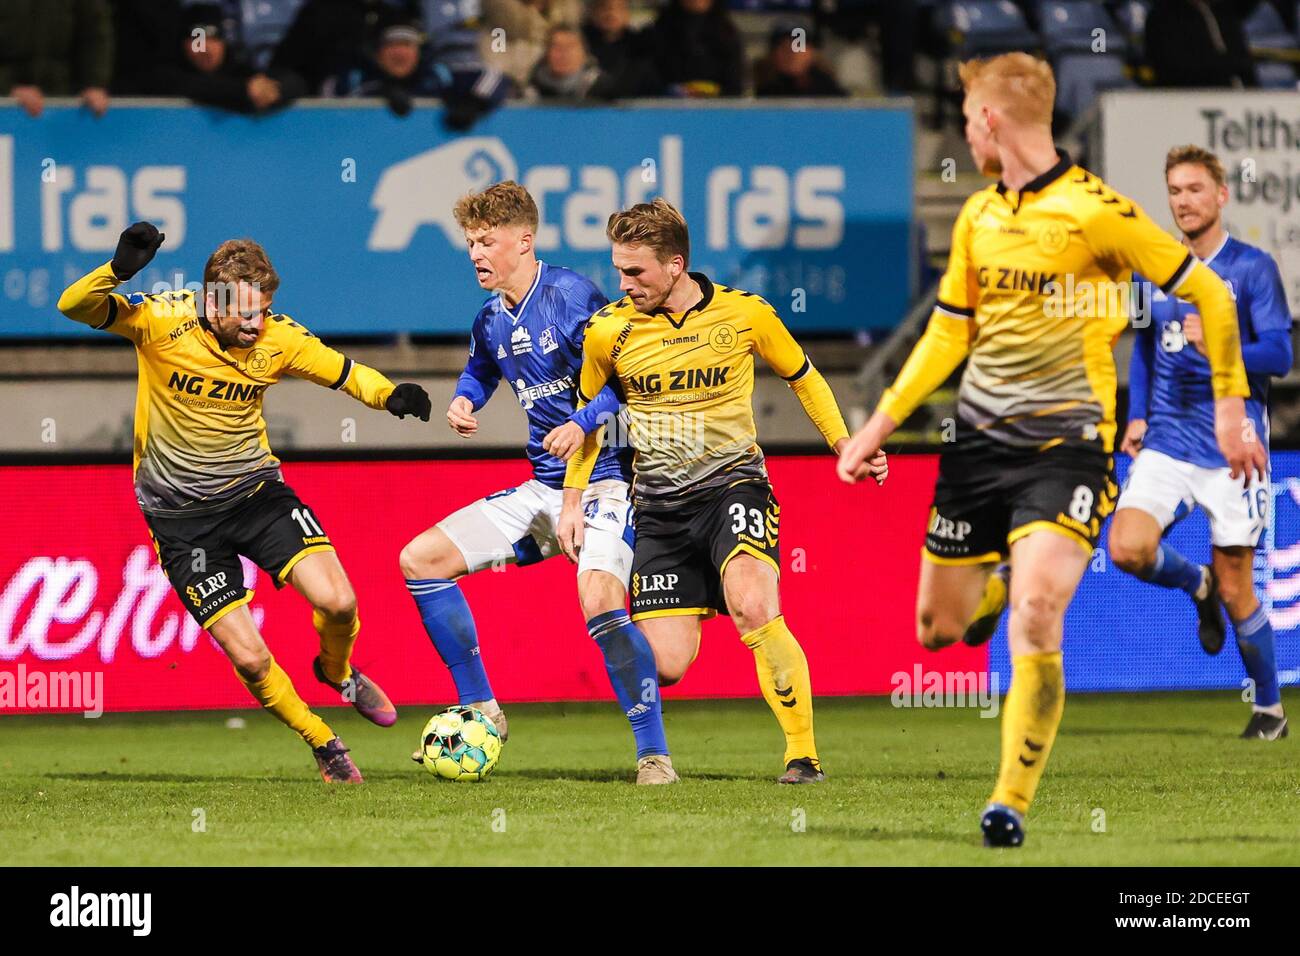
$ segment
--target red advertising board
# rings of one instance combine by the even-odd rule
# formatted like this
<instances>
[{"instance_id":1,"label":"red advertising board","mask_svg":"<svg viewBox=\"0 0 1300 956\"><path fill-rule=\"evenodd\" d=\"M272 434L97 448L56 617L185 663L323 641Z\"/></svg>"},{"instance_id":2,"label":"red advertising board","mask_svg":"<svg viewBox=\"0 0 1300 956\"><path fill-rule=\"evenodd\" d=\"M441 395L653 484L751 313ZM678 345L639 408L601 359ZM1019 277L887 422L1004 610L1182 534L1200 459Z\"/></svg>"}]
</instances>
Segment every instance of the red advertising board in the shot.
<instances>
[{"instance_id":1,"label":"red advertising board","mask_svg":"<svg viewBox=\"0 0 1300 956\"><path fill-rule=\"evenodd\" d=\"M162 574L134 498L129 467L124 466L0 467L5 533L0 539L0 671L103 672L103 708L112 711L252 706L221 652L187 615ZM914 641L913 610L919 551L937 463L932 456L896 457L886 486L845 487L835 476L828 456L772 458L769 468L781 506L782 596L784 615L810 658L815 691L823 695L889 693L891 675L936 663ZM456 507L528 478L527 465L514 461L292 463L284 475L330 533L357 592L363 626L354 659L381 683L397 703L433 704L454 700L451 681L426 636L397 566L404 542ZM497 695L504 701L612 699L600 654L585 632L571 565L558 557L538 566L481 572L462 584L477 621L484 660ZM317 642L308 605L290 589L278 592L259 570L252 609L274 654L310 703L337 702L309 673ZM726 617L706 623L701 651L687 678L664 693L668 697L732 697L757 695L753 661ZM985 652L959 648L946 651L944 669L983 670Z\"/></svg>"}]
</instances>

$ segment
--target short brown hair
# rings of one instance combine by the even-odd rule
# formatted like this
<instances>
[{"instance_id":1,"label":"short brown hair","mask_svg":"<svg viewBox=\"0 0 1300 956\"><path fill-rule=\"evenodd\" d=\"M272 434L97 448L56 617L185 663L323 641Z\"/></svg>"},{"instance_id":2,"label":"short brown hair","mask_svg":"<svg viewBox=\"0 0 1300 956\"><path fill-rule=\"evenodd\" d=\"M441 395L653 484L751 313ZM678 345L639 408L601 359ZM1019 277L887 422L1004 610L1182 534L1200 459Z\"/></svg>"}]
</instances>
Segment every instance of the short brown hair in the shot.
<instances>
[{"instance_id":1,"label":"short brown hair","mask_svg":"<svg viewBox=\"0 0 1300 956\"><path fill-rule=\"evenodd\" d=\"M688 227L681 213L661 196L651 202L637 204L626 210L612 214L608 220L606 234L611 243L629 245L646 245L654 251L659 261L664 262L679 254L683 257L684 263L689 264L690 247Z\"/></svg>"},{"instance_id":2,"label":"short brown hair","mask_svg":"<svg viewBox=\"0 0 1300 956\"><path fill-rule=\"evenodd\" d=\"M1206 170L1217 185L1221 187L1226 184L1226 176L1222 162L1214 153L1200 146L1190 144L1171 148L1167 153L1165 167L1166 179L1171 170L1178 165L1187 164L1200 165Z\"/></svg>"},{"instance_id":3,"label":"short brown hair","mask_svg":"<svg viewBox=\"0 0 1300 956\"><path fill-rule=\"evenodd\" d=\"M535 201L524 187L514 181L508 180L490 186L480 192L467 194L458 199L453 209L454 217L462 230L492 229L504 226L524 226L535 232L539 223L539 214Z\"/></svg>"},{"instance_id":4,"label":"short brown hair","mask_svg":"<svg viewBox=\"0 0 1300 956\"><path fill-rule=\"evenodd\" d=\"M241 281L255 286L263 293L274 293L278 288L280 280L264 248L252 239L232 239L220 244L208 259L204 269L204 288L211 288L216 284L229 288Z\"/></svg>"},{"instance_id":5,"label":"short brown hair","mask_svg":"<svg viewBox=\"0 0 1300 956\"><path fill-rule=\"evenodd\" d=\"M971 60L959 64L959 75L965 92L969 95L973 92L1005 110L1012 119L1021 123L1050 125L1056 91L1056 84L1051 66L1045 61L1024 52L1012 52L981 60Z\"/></svg>"}]
</instances>

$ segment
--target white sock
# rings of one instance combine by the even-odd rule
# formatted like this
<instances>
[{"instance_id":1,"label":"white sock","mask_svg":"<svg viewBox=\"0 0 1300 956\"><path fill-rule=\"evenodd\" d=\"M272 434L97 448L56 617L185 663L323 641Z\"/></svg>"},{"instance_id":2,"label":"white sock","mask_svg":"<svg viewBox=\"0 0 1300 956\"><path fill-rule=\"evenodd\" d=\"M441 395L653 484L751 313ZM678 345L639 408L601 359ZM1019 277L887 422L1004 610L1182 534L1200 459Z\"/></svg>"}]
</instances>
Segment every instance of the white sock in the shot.
<instances>
[{"instance_id":1,"label":"white sock","mask_svg":"<svg viewBox=\"0 0 1300 956\"><path fill-rule=\"evenodd\" d=\"M1253 705L1253 712L1265 713L1276 718L1282 718L1284 715L1282 704L1280 702L1274 705L1266 706Z\"/></svg>"}]
</instances>

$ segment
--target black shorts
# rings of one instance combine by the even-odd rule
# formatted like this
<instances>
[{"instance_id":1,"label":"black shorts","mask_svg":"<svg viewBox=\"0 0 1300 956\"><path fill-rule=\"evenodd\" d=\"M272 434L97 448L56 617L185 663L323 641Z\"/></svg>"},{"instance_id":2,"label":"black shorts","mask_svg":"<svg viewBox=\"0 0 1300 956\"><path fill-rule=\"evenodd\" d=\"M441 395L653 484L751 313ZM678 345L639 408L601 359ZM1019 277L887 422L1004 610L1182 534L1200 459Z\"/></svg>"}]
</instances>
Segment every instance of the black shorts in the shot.
<instances>
[{"instance_id":1,"label":"black shorts","mask_svg":"<svg viewBox=\"0 0 1300 956\"><path fill-rule=\"evenodd\" d=\"M286 483L270 480L229 508L191 516L173 517L145 515L162 567L185 607L204 629L224 615L251 600L254 592L244 586L241 554L270 574L277 587L282 587L291 568L303 557L314 552L335 550L316 518Z\"/></svg>"},{"instance_id":2,"label":"black shorts","mask_svg":"<svg viewBox=\"0 0 1300 956\"><path fill-rule=\"evenodd\" d=\"M716 612L727 613L720 576L729 560L738 553L748 553L770 564L779 573L779 529L780 507L767 481L748 480L709 492L669 510L637 509L635 513L636 534L631 582L631 615L633 619L688 614L711 616Z\"/></svg>"},{"instance_id":3,"label":"black shorts","mask_svg":"<svg viewBox=\"0 0 1300 956\"><path fill-rule=\"evenodd\" d=\"M1058 445L1043 451L1019 449L980 436L959 434L956 445L941 455L939 476L928 521L924 553L928 559L940 564L976 564L1005 558L1013 541L1045 526L1073 537L1090 550L1096 546L1103 520L1112 512L1119 491L1114 482L1112 458L1097 445Z\"/></svg>"}]
</instances>

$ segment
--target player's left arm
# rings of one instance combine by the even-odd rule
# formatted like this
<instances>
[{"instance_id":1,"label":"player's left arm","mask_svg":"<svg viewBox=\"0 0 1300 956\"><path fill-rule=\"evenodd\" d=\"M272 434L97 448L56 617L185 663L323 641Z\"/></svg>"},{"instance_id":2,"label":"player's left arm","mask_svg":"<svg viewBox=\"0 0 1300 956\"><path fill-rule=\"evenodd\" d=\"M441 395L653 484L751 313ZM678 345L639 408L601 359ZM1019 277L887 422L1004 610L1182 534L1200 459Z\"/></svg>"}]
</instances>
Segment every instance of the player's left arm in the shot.
<instances>
[{"instance_id":1,"label":"player's left arm","mask_svg":"<svg viewBox=\"0 0 1300 956\"><path fill-rule=\"evenodd\" d=\"M562 506L556 534L561 552L572 562L577 562L584 537L584 524L582 512L582 496L589 484L600 450L605 430L602 424L595 430L586 434L583 442L568 460L564 482ZM601 317L597 315L587 324L583 344L577 396L579 410L590 402L587 396L597 396L615 374L607 336L602 334Z\"/></svg>"},{"instance_id":2,"label":"player's left arm","mask_svg":"<svg viewBox=\"0 0 1300 956\"><path fill-rule=\"evenodd\" d=\"M848 431L832 390L770 304L755 296L756 301L751 318L756 352L783 378L798 398L804 410L835 454L839 455L849 440ZM881 484L887 475L887 457L880 449L863 469L863 477L870 473Z\"/></svg>"},{"instance_id":3,"label":"player's left arm","mask_svg":"<svg viewBox=\"0 0 1300 956\"><path fill-rule=\"evenodd\" d=\"M1249 321L1254 340L1242 344L1242 356L1247 372L1279 377L1287 375L1293 366L1292 320L1286 298L1283 281L1277 265L1271 256L1264 255L1259 263L1249 271L1245 280L1250 310Z\"/></svg>"},{"instance_id":4,"label":"player's left arm","mask_svg":"<svg viewBox=\"0 0 1300 956\"><path fill-rule=\"evenodd\" d=\"M1125 270L1136 271L1156 282L1166 295L1176 295L1194 304L1201 317L1215 403L1216 440L1234 478L1243 474L1248 483L1256 472L1263 479L1268 458L1260 443L1251 439L1253 432L1245 412L1244 398L1250 394L1242 359L1237 314L1232 297L1223 281L1186 248L1157 226L1135 202L1103 189L1094 208L1079 220L1084 236L1099 260Z\"/></svg>"},{"instance_id":5,"label":"player's left arm","mask_svg":"<svg viewBox=\"0 0 1300 956\"><path fill-rule=\"evenodd\" d=\"M431 409L430 399L422 387L412 383L395 385L379 371L357 362L325 344L297 323L292 323L297 343L284 367L287 373L333 389L342 391L371 408L388 411L399 418L409 413L427 423ZM287 317L277 321L292 322Z\"/></svg>"}]
</instances>

